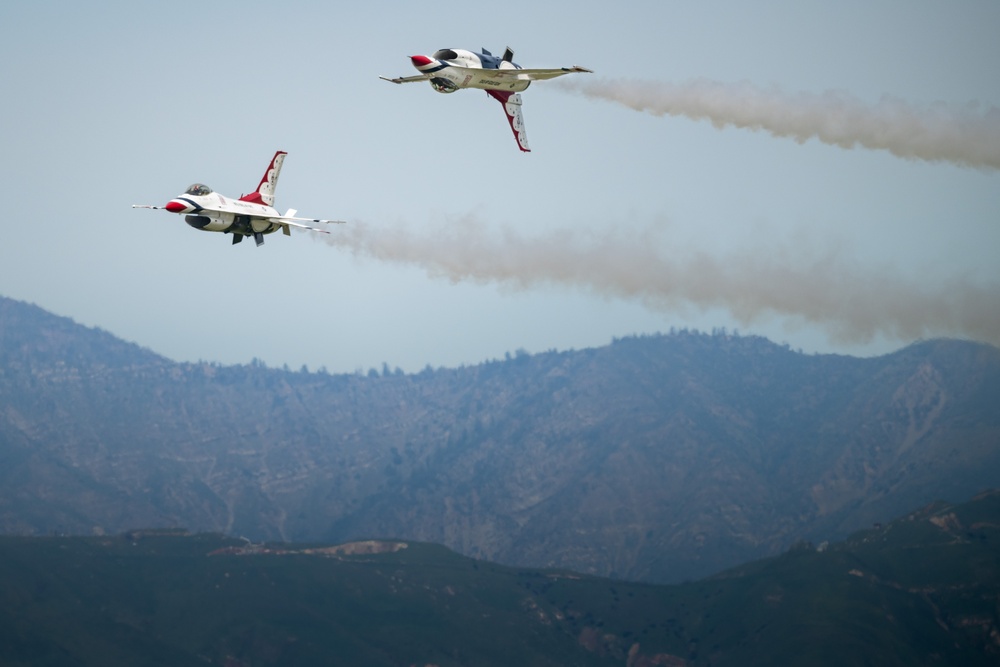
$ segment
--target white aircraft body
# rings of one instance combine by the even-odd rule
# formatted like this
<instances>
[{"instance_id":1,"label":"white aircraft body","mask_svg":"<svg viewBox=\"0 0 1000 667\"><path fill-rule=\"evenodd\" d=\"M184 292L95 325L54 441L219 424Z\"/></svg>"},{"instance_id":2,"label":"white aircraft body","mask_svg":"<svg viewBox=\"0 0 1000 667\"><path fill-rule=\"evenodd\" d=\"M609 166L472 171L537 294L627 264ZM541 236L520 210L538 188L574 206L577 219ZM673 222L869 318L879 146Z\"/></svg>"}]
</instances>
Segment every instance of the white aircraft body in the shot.
<instances>
[{"instance_id":1,"label":"white aircraft body","mask_svg":"<svg viewBox=\"0 0 1000 667\"><path fill-rule=\"evenodd\" d=\"M276 185L286 152L277 150L255 191L238 199L228 198L199 183L192 184L185 193L176 197L163 206L133 205L133 208L162 209L177 214L185 214L186 223L199 230L233 234L233 244L241 242L245 236L252 236L258 247L264 243L263 235L281 230L285 235L290 235L290 226L326 234L330 231L310 226L304 223L342 223L344 221L313 219L295 217L296 209L290 209L282 216L273 208Z\"/></svg>"},{"instance_id":2,"label":"white aircraft body","mask_svg":"<svg viewBox=\"0 0 1000 667\"><path fill-rule=\"evenodd\" d=\"M575 72L593 72L588 69L577 66L554 69L525 69L512 62L513 51L508 47L502 57L496 57L484 48L481 53L458 49L441 49L432 56L420 55L411 56L412 65L422 74L416 76L392 78L380 77L385 80L398 84L428 80L435 91L442 93L451 93L464 88L476 88L484 90L502 104L519 148L525 152L530 152L521 110L521 98L518 93L525 90L532 81L549 79Z\"/></svg>"}]
</instances>

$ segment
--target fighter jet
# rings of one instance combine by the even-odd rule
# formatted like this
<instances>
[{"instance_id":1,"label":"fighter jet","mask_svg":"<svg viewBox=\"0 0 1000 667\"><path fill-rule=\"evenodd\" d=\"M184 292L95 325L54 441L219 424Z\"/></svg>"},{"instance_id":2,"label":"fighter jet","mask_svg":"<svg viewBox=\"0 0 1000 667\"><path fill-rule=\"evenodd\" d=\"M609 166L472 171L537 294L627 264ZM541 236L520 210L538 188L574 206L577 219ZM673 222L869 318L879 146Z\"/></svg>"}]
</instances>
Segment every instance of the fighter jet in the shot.
<instances>
[{"instance_id":1,"label":"fighter jet","mask_svg":"<svg viewBox=\"0 0 1000 667\"><path fill-rule=\"evenodd\" d=\"M301 218L294 217L297 211L290 208L283 217L273 207L275 189L286 152L277 150L259 184L253 192L236 199L227 198L201 183L194 183L182 194L168 202L165 206L133 205L133 208L162 209L177 214L185 214L185 221L194 228L205 231L221 232L233 235L232 244L240 243L245 236L252 236L258 247L264 243L263 235L280 230L286 235L290 235L290 226L326 234L330 232L303 223L341 223L345 221Z\"/></svg>"},{"instance_id":2,"label":"fighter jet","mask_svg":"<svg viewBox=\"0 0 1000 667\"><path fill-rule=\"evenodd\" d=\"M496 57L484 48L481 53L458 49L441 49L432 56L416 55L410 57L413 66L422 74L415 76L391 78L383 77L379 78L398 84L421 81L429 81L434 90L440 93L451 93L464 88L481 88L502 104L520 150L526 152L530 151L522 117L520 92L525 90L532 81L549 79L575 72L592 72L592 70L577 66L554 69L525 69L512 62L513 52L508 46L502 57Z\"/></svg>"}]
</instances>

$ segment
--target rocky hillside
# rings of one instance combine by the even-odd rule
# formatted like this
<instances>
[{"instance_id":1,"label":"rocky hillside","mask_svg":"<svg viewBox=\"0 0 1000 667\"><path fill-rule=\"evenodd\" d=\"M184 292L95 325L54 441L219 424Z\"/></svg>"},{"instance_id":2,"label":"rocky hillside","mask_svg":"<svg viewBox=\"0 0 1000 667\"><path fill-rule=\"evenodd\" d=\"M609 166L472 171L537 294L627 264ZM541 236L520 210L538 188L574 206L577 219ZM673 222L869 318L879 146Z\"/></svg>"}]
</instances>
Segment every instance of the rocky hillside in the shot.
<instances>
[{"instance_id":1,"label":"rocky hillside","mask_svg":"<svg viewBox=\"0 0 1000 667\"><path fill-rule=\"evenodd\" d=\"M992 491L958 506L939 502L876 529L856 533L846 542L813 546L802 542L780 556L750 563L698 582L665 586L616 581L564 571L506 567L462 557L437 545L395 541L369 541L339 545L253 544L216 535L185 535L181 532L133 531L114 537L0 537L0 665L88 665L251 665L482 666L705 667L878 665L884 667L956 665L994 667L1000 659L1000 493Z\"/></svg>"},{"instance_id":2,"label":"rocky hillside","mask_svg":"<svg viewBox=\"0 0 1000 667\"><path fill-rule=\"evenodd\" d=\"M1000 350L962 341L928 341L876 359L803 355L760 338L686 332L618 340L604 348L527 355L456 369L428 369L418 374L329 375L245 366L177 363L24 303L0 299L0 532L19 534L118 532L135 527L176 526L264 539L338 541L375 536L439 542L467 555L523 565L559 566L601 575L666 582L699 577L760 556L779 553L796 541L833 539L941 497L957 501L1000 483Z\"/></svg>"}]
</instances>

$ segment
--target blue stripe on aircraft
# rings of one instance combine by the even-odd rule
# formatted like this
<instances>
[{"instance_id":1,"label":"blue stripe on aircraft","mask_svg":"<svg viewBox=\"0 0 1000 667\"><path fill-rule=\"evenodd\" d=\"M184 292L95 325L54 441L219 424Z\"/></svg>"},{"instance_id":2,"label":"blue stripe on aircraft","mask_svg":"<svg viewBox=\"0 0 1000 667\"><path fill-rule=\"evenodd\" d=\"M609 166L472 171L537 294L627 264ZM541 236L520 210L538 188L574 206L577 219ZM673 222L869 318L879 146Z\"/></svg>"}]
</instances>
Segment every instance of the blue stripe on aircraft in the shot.
<instances>
[{"instance_id":1,"label":"blue stripe on aircraft","mask_svg":"<svg viewBox=\"0 0 1000 667\"><path fill-rule=\"evenodd\" d=\"M205 210L197 204L197 203L190 199L183 197L178 197L177 200L185 202L189 204L194 208L194 212L199 212Z\"/></svg>"},{"instance_id":2,"label":"blue stripe on aircraft","mask_svg":"<svg viewBox=\"0 0 1000 667\"><path fill-rule=\"evenodd\" d=\"M432 68L426 69L420 69L420 72L424 74L429 74L437 72L448 67L453 66L447 62L435 61L439 63L438 66Z\"/></svg>"}]
</instances>

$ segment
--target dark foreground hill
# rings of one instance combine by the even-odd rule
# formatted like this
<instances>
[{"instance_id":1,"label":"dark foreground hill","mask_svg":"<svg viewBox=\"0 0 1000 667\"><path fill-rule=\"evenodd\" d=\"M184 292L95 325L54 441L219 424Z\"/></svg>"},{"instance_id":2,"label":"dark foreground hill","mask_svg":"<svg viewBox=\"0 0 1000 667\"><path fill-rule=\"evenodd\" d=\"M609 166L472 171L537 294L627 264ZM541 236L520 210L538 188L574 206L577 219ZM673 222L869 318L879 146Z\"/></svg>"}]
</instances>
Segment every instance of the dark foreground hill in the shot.
<instances>
[{"instance_id":1,"label":"dark foreground hill","mask_svg":"<svg viewBox=\"0 0 1000 667\"><path fill-rule=\"evenodd\" d=\"M0 298L0 532L11 534L113 534L138 526L172 527L283 541L395 538L441 543L463 554L510 564L568 568L593 574L668 583L699 577L748 560L782 552L795 541L838 538L938 498L966 499L982 489L1000 487L1000 349L965 341L929 341L877 359L804 355L757 337L684 332L619 340L603 348L527 355L456 369L334 375L242 366L180 364L29 305Z\"/></svg>"},{"instance_id":2,"label":"dark foreground hill","mask_svg":"<svg viewBox=\"0 0 1000 667\"><path fill-rule=\"evenodd\" d=\"M666 586L620 582L562 571L510 568L470 559L433 545L402 542L368 542L329 547L298 545L257 545L213 535L182 536L135 531L122 536L93 538L0 537L0 663L7 665L316 665L420 666L599 665L650 667L789 665L844 666L996 665L1000 659L1000 493L993 491L959 506L937 503L897 521L820 549L802 543L779 557L756 562L696 583Z\"/></svg>"}]
</instances>

